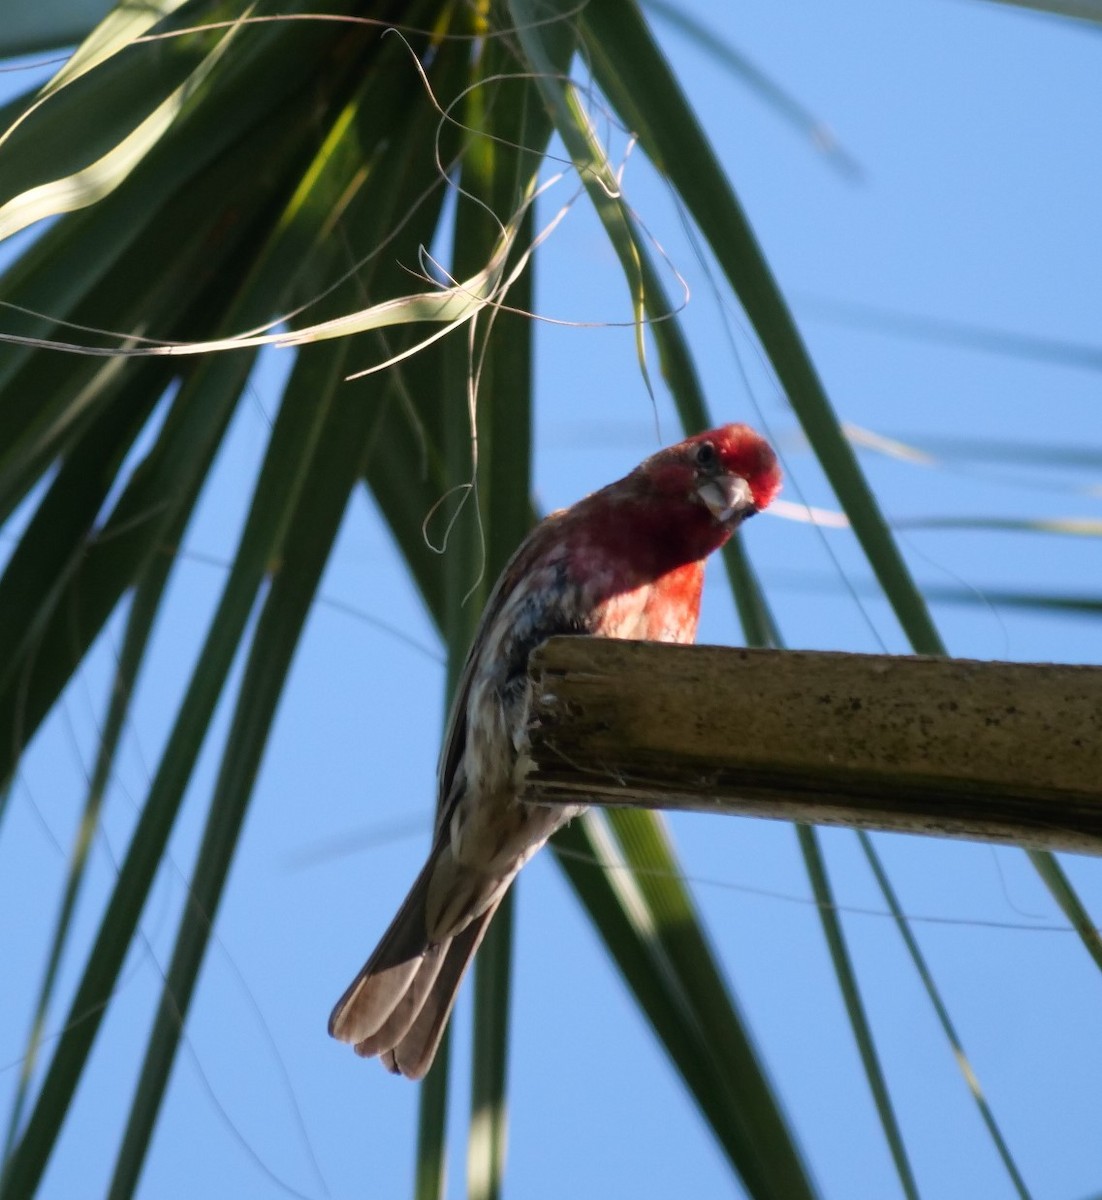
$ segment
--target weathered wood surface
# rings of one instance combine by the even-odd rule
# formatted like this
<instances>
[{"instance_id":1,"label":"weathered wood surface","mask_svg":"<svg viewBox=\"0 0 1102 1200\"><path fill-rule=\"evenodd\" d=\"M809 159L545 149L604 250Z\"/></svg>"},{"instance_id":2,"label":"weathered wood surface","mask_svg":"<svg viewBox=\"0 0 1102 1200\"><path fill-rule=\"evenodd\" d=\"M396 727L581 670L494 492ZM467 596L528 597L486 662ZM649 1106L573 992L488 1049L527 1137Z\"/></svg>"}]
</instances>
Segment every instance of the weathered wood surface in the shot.
<instances>
[{"instance_id":1,"label":"weathered wood surface","mask_svg":"<svg viewBox=\"0 0 1102 1200\"><path fill-rule=\"evenodd\" d=\"M535 803L587 803L735 813L799 821L953 836L1102 854L1102 667L680 646L568 637L553 639L533 654L532 768L524 797Z\"/></svg>"}]
</instances>

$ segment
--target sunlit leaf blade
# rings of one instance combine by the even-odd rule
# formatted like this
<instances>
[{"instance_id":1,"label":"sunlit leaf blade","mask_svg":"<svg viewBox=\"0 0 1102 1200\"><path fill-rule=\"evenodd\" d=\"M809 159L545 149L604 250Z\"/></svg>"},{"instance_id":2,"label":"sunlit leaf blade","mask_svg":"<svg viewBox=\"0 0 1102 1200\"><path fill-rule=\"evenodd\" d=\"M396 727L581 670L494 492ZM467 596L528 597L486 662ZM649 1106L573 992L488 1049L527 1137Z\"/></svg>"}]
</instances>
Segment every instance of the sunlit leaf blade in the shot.
<instances>
[{"instance_id":1,"label":"sunlit leaf blade","mask_svg":"<svg viewBox=\"0 0 1102 1200\"><path fill-rule=\"evenodd\" d=\"M72 58L62 63L54 74L36 93L22 96L18 113L0 132L0 160L6 167L0 193L4 209L27 191L79 173L99 159L110 155L198 69L217 41L217 36L195 36L166 44L164 53L157 56L139 52L122 53L141 30L124 22L114 31L106 31L99 50L92 49L87 69ZM144 12L155 21L161 17L150 8ZM96 58L101 59L99 69L91 70ZM158 138L152 137L146 146L152 147Z\"/></svg>"},{"instance_id":2,"label":"sunlit leaf blade","mask_svg":"<svg viewBox=\"0 0 1102 1200\"><path fill-rule=\"evenodd\" d=\"M1083 469L1096 473L1102 465L1102 451L1086 447L1066 447L1054 445L1001 442L997 438L985 443L975 439L947 438L926 435L907 439L882 433L847 421L843 427L846 435L855 447L920 468L975 473L970 463L1023 463L1028 473L990 473L986 476L994 482L1009 484L1031 495L1040 491L1063 492L1094 498L1102 495L1102 483L1067 479L1041 472L1040 467L1064 470ZM897 519L893 527L902 527Z\"/></svg>"},{"instance_id":3,"label":"sunlit leaf blade","mask_svg":"<svg viewBox=\"0 0 1102 1200\"><path fill-rule=\"evenodd\" d=\"M140 4L122 3L103 13L107 6L106 0L83 0L80 6L73 0L67 0L71 17L75 19L79 12L87 13L98 8L102 13L102 20L90 31L70 57L39 93L39 99L48 96L78 77L93 70L149 32L163 19L182 7L188 0L145 0Z\"/></svg>"},{"instance_id":4,"label":"sunlit leaf blade","mask_svg":"<svg viewBox=\"0 0 1102 1200\"><path fill-rule=\"evenodd\" d=\"M58 262L59 246L43 244L55 231L31 246L5 274L5 292L16 285L30 289L31 294L1 296L60 318L68 314L56 307L55 289L84 290L114 261L119 249L157 219L160 206L228 147L247 153L251 137L271 140L281 131L292 146L313 121L306 99L315 80L304 68L332 37L322 22L285 23L249 29L201 90L203 103L190 106L122 186L105 201L59 225L72 232L67 257ZM65 171L66 154L80 156L74 167L94 149L102 155L118 142L120 134L109 120L115 115L125 128L136 123L130 105L140 108L147 95L170 89L174 76L159 65L158 55L135 59L138 77L112 80L109 73L120 68L115 59L89 76L89 85L107 71L104 89L115 94L112 107L103 112L80 92L84 80L64 88L0 149L0 175L7 189L15 192ZM72 106L77 115L90 108L99 113L96 139L91 143L64 106ZM324 100L348 85L346 71L327 71L315 100ZM179 70L190 70L202 48L174 39L165 44L184 61ZM260 174L245 175L240 181L243 193L256 203L256 179L269 178L277 163L269 156ZM55 280L46 296L36 294L43 272ZM51 149L44 161L43 145Z\"/></svg>"},{"instance_id":5,"label":"sunlit leaf blade","mask_svg":"<svg viewBox=\"0 0 1102 1200\"><path fill-rule=\"evenodd\" d=\"M450 286L386 300L377 305L344 314L329 321L284 332L234 336L208 341L130 351L134 355L180 358L261 346L293 347L348 337L355 334L401 325L431 322L446 327L424 337L419 345L401 352L406 357L471 320L484 310L500 289L504 264L512 247L516 228L510 228L494 249L490 260L477 273ZM361 369L357 374L365 374L386 368L391 362L385 361Z\"/></svg>"},{"instance_id":6,"label":"sunlit leaf blade","mask_svg":"<svg viewBox=\"0 0 1102 1200\"><path fill-rule=\"evenodd\" d=\"M172 127L178 116L223 57L232 41L232 29L221 37L181 85L160 103L132 130L127 133L105 153L72 174L30 187L0 206L0 240L39 220L88 206L105 197L121 184L142 161L152 148ZM94 120L98 110L93 107L88 109Z\"/></svg>"}]
</instances>

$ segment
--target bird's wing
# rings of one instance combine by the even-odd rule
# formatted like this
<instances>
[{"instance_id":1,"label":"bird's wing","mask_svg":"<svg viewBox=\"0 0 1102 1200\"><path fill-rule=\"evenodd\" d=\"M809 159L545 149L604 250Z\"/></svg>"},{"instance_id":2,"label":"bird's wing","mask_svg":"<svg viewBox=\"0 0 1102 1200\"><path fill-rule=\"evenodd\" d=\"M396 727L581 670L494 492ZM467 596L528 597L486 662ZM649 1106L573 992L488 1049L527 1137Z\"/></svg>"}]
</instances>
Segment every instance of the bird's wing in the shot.
<instances>
[{"instance_id":1,"label":"bird's wing","mask_svg":"<svg viewBox=\"0 0 1102 1200\"><path fill-rule=\"evenodd\" d=\"M411 1079L421 1079L427 1072L434 1058L458 993L460 983L475 952L478 948L500 903L500 898L454 938L440 947L439 962L434 964L429 991L415 1017L405 1028L400 1039L381 1054L381 1060L388 1070Z\"/></svg>"},{"instance_id":2,"label":"bird's wing","mask_svg":"<svg viewBox=\"0 0 1102 1200\"><path fill-rule=\"evenodd\" d=\"M479 650L486 642L486 634L519 581L527 576L535 563L557 537L563 511L550 514L526 536L503 569L487 600L473 638L467 658L457 683L452 701L438 765L438 787L436 829L441 830L462 788L455 785L466 742L468 702L472 679L479 660Z\"/></svg>"}]
</instances>

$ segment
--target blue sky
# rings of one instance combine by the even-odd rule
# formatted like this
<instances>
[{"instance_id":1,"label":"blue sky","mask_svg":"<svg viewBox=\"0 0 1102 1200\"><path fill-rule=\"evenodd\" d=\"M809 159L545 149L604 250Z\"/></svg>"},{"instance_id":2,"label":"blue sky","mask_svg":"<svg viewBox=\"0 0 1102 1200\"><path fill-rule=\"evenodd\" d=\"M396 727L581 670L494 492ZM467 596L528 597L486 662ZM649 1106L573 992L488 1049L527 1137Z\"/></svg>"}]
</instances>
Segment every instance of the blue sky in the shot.
<instances>
[{"instance_id":1,"label":"blue sky","mask_svg":"<svg viewBox=\"0 0 1102 1200\"><path fill-rule=\"evenodd\" d=\"M757 230L839 414L854 425L936 452L929 466L867 453L861 459L890 518L1100 516L1102 441L1098 371L905 337L836 318L843 304L1097 346L1102 276L1096 229L1102 191L1097 112L1100 43L1093 29L971 0L691 6L831 127L861 168L859 179L840 172L729 73L661 24L662 38ZM411 1192L417 1091L325 1037L327 1011L382 931L420 864L430 826L444 674L431 628L368 499L352 505L322 592L364 616L320 602L310 620L267 755L142 1186L143 1197L400 1196ZM921 941L980 1080L1035 1196L1074 1200L1102 1190L1102 980L1019 851L886 835L876 839L908 914ZM517 916L508 1197L615 1194L650 1197L742 1194L549 856L525 869ZM783 823L683 815L670 822L707 925L825 1196L858 1200L900 1194L834 981L792 830ZM543 508L562 506L629 469L678 429L665 396L653 411L636 364L628 300L611 251L583 200L538 260L538 292L539 326L536 491ZM851 832L822 835L844 922L922 1195L943 1198L1013 1195ZM270 356L236 422L172 586L172 603L144 678L80 918L89 937L218 593L234 544L286 361ZM31 751L0 838L0 918L9 986L0 991L0 1065L13 1088L48 920L55 904L119 631L116 623ZM133 954L42 1194L99 1195L110 1168L197 844L228 712L221 713L143 925L148 945ZM714 292L662 184L635 153L624 189L691 289L686 317L716 418L745 420L767 431L785 457L787 500L837 507L726 291ZM789 646L903 653L907 647L849 535L767 516L744 531ZM1098 539L917 527L900 535L916 576L936 587L1102 593ZM950 652L968 657L1102 663L1098 621L1032 615L984 604L934 607ZM1093 464L1057 469L1034 460L978 461L945 450L945 439L1094 450ZM737 645L741 638L720 570L710 572L700 640ZM466 1074L454 1072L451 1196L463 1195ZM1102 874L1093 859L1066 858L1067 869L1096 915L1102 902ZM457 1065L468 1042L468 997L454 1019ZM389 622L417 647L371 622Z\"/></svg>"}]
</instances>

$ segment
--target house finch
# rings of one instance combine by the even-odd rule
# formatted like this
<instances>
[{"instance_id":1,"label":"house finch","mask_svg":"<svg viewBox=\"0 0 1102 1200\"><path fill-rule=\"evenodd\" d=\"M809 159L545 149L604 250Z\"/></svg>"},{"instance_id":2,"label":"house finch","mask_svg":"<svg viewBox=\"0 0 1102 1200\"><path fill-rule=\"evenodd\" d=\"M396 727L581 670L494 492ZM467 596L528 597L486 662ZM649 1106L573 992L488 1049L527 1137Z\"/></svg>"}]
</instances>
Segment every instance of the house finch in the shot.
<instances>
[{"instance_id":1,"label":"house finch","mask_svg":"<svg viewBox=\"0 0 1102 1200\"><path fill-rule=\"evenodd\" d=\"M528 707L527 663L532 649L554 634L570 634L687 643L695 640L706 557L726 542L740 522L769 504L781 485L774 451L746 425L731 424L690 438L653 455L624 478L543 520L525 539L503 571L488 600L456 690L438 769L438 811L434 840L427 862L378 946L331 1013L328 1031L364 1056L379 1055L389 1070L417 1079L430 1067L464 974L502 898L518 871L558 828L582 810L578 807L542 807L521 803Z\"/></svg>"}]
</instances>

